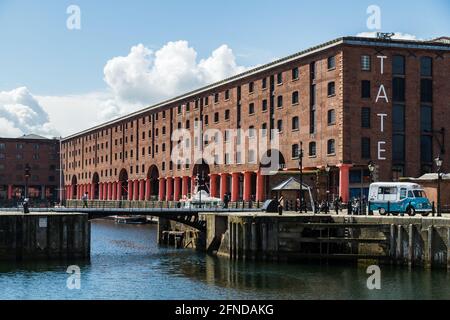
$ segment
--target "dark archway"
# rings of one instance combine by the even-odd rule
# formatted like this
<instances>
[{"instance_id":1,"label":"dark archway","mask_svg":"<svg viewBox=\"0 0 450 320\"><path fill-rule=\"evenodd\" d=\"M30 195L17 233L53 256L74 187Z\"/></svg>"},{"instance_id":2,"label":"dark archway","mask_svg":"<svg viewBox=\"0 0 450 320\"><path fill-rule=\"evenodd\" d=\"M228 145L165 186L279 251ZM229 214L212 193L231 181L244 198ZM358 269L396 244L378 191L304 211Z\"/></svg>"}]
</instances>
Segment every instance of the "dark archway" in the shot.
<instances>
[{"instance_id":1,"label":"dark archway","mask_svg":"<svg viewBox=\"0 0 450 320\"><path fill-rule=\"evenodd\" d=\"M72 199L77 199L78 194L77 185L77 178L75 174L72 178L71 182L72 194Z\"/></svg>"},{"instance_id":2,"label":"dark archway","mask_svg":"<svg viewBox=\"0 0 450 320\"><path fill-rule=\"evenodd\" d=\"M150 183L150 196L153 197L158 196L159 194L159 171L156 165L152 165L149 169L147 175L147 179L149 179Z\"/></svg>"},{"instance_id":3,"label":"dark archway","mask_svg":"<svg viewBox=\"0 0 450 320\"><path fill-rule=\"evenodd\" d=\"M99 177L98 173L94 173L93 176L92 180L92 184L94 189L93 190L93 199L99 199Z\"/></svg>"},{"instance_id":4,"label":"dark archway","mask_svg":"<svg viewBox=\"0 0 450 320\"><path fill-rule=\"evenodd\" d=\"M196 165L193 168L193 177L197 180L193 182L195 187L196 185L198 177L202 182L202 187L198 187L198 191L205 190L209 193L210 191L210 168L208 164L207 164L203 159L201 163L194 164Z\"/></svg>"},{"instance_id":5,"label":"dark archway","mask_svg":"<svg viewBox=\"0 0 450 320\"><path fill-rule=\"evenodd\" d=\"M286 168L286 163L285 158L281 152L277 149L270 149L265 153L261 159L260 164L260 168L271 171L278 171L282 170Z\"/></svg>"},{"instance_id":6,"label":"dark archway","mask_svg":"<svg viewBox=\"0 0 450 320\"><path fill-rule=\"evenodd\" d=\"M122 169L119 175L119 185L121 192L121 198L120 200L124 199L128 199L128 174L126 170L124 169Z\"/></svg>"}]
</instances>

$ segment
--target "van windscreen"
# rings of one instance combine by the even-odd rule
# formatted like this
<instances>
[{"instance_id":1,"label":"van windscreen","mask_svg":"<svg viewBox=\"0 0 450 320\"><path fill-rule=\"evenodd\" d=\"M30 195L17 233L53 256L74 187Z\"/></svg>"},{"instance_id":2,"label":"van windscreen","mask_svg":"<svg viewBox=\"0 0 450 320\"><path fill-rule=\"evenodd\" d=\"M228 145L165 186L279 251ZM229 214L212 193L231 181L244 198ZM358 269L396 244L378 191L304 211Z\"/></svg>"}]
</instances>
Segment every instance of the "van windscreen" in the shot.
<instances>
[{"instance_id":1,"label":"van windscreen","mask_svg":"<svg viewBox=\"0 0 450 320\"><path fill-rule=\"evenodd\" d=\"M417 198L426 198L426 195L424 191L422 190L413 190L414 196Z\"/></svg>"}]
</instances>

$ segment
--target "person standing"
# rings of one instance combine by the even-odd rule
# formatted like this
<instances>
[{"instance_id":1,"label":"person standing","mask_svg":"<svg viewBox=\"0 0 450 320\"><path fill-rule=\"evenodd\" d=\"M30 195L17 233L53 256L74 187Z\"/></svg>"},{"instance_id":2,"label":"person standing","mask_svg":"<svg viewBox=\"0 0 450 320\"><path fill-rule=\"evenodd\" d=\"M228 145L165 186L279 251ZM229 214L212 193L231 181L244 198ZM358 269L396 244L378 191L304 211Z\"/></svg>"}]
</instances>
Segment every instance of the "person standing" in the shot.
<instances>
[{"instance_id":1,"label":"person standing","mask_svg":"<svg viewBox=\"0 0 450 320\"><path fill-rule=\"evenodd\" d=\"M278 212L279 216L282 216L284 207L285 201L283 196L281 196L278 200Z\"/></svg>"},{"instance_id":2,"label":"person standing","mask_svg":"<svg viewBox=\"0 0 450 320\"><path fill-rule=\"evenodd\" d=\"M229 199L229 197L227 193L225 193L224 196L224 201L223 199L224 203L224 208L227 209L228 209Z\"/></svg>"},{"instance_id":3,"label":"person standing","mask_svg":"<svg viewBox=\"0 0 450 320\"><path fill-rule=\"evenodd\" d=\"M334 203L333 203L336 215L339 215L340 203L340 198L336 197L334 200Z\"/></svg>"},{"instance_id":4,"label":"person standing","mask_svg":"<svg viewBox=\"0 0 450 320\"><path fill-rule=\"evenodd\" d=\"M83 204L83 208L88 208L88 193L86 192L82 197Z\"/></svg>"}]
</instances>

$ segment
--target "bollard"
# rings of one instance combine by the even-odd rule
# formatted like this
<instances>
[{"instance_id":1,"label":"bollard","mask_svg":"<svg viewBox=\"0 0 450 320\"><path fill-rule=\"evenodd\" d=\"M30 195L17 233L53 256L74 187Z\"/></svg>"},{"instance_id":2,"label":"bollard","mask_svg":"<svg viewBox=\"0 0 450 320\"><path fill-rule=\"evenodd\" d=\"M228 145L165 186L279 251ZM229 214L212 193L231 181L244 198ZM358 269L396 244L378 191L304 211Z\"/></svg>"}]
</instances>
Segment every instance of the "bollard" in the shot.
<instances>
[{"instance_id":1,"label":"bollard","mask_svg":"<svg viewBox=\"0 0 450 320\"><path fill-rule=\"evenodd\" d=\"M390 201L388 201L387 206L387 216L391 215L390 214Z\"/></svg>"},{"instance_id":2,"label":"bollard","mask_svg":"<svg viewBox=\"0 0 450 320\"><path fill-rule=\"evenodd\" d=\"M368 204L368 214L369 216L373 216L374 214L373 215L373 210L371 208L371 203L369 199Z\"/></svg>"},{"instance_id":3,"label":"bollard","mask_svg":"<svg viewBox=\"0 0 450 320\"><path fill-rule=\"evenodd\" d=\"M432 205L432 216L434 217L436 213L436 210L435 203L433 200Z\"/></svg>"}]
</instances>

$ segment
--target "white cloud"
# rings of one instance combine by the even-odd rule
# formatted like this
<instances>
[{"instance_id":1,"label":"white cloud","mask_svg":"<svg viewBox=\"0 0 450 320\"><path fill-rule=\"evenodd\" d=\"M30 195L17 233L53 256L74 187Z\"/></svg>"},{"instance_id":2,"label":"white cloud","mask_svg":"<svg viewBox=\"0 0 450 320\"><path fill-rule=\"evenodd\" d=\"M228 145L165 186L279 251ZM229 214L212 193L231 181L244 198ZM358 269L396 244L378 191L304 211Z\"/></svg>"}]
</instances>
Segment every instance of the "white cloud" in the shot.
<instances>
[{"instance_id":1,"label":"white cloud","mask_svg":"<svg viewBox=\"0 0 450 320\"><path fill-rule=\"evenodd\" d=\"M9 91L0 91L0 124L1 132L0 136L7 137L16 137L25 134L33 133L48 136L57 136L58 132L50 122L49 116L34 96L30 93L26 87L22 87Z\"/></svg>"},{"instance_id":2,"label":"white cloud","mask_svg":"<svg viewBox=\"0 0 450 320\"><path fill-rule=\"evenodd\" d=\"M106 92L96 92L88 94L78 95L56 96L37 96L36 98L48 113L52 115L52 119L55 126L62 135L66 136L97 125L107 121L137 110L143 107L142 105L123 102L118 103L113 94Z\"/></svg>"},{"instance_id":3,"label":"white cloud","mask_svg":"<svg viewBox=\"0 0 450 320\"><path fill-rule=\"evenodd\" d=\"M108 61L104 69L104 80L115 94L117 99L132 102L139 102L146 105L160 101L237 74L246 70L246 67L238 66L233 52L227 45L223 45L213 51L210 57L197 61L197 52L185 41L177 41L168 43L155 52L140 44L131 48L130 53L125 57L116 57Z\"/></svg>"},{"instance_id":4,"label":"white cloud","mask_svg":"<svg viewBox=\"0 0 450 320\"><path fill-rule=\"evenodd\" d=\"M223 45L212 52L210 56L199 60L196 50L188 45L187 41L168 42L168 43L155 52L141 44L132 47L128 55L115 57L106 62L104 69L104 79L107 85L104 91L76 95L48 96L33 95L25 88L18 88L9 92L0 92L0 136L19 136L25 133L35 133L49 137L61 135L66 136L97 125L156 103L211 83L218 81L245 71L248 68L237 65L234 53L227 45Z\"/></svg>"},{"instance_id":5,"label":"white cloud","mask_svg":"<svg viewBox=\"0 0 450 320\"><path fill-rule=\"evenodd\" d=\"M403 40L419 40L415 35L407 34L408 33L395 32L393 37L392 38L392 39ZM377 31L372 31L374 32L362 32L357 34L358 37L377 38Z\"/></svg>"}]
</instances>

